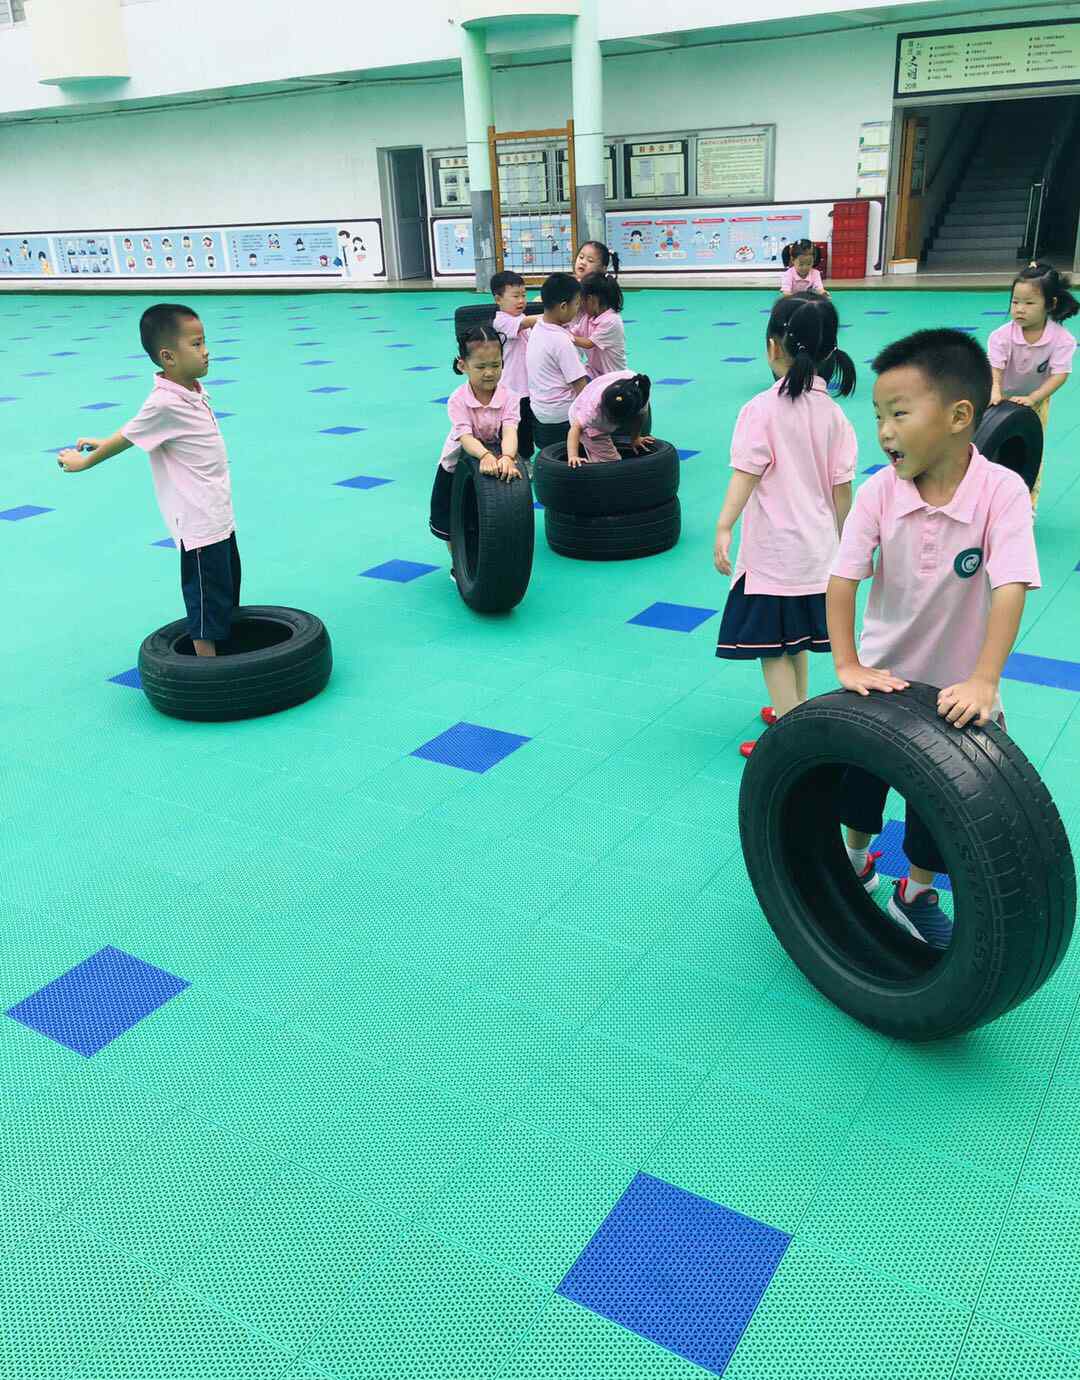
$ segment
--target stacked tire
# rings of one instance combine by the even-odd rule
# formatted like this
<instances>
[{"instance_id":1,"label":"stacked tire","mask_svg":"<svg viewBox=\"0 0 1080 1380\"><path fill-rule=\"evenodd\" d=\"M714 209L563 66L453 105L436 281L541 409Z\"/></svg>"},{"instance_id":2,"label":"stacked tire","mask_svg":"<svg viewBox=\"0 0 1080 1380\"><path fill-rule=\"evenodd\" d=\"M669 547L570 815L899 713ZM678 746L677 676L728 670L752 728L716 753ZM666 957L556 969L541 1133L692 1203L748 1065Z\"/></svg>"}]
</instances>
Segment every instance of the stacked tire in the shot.
<instances>
[{"instance_id":1,"label":"stacked tire","mask_svg":"<svg viewBox=\"0 0 1080 1380\"><path fill-rule=\"evenodd\" d=\"M535 463L533 480L536 496L544 507L545 534L550 548L559 555L585 560L623 560L658 554L675 546L681 533L681 512L678 498L679 462L675 448L666 441L656 440L648 451L639 455L620 445L620 461L586 463L575 469L569 468L565 442L542 449Z\"/></svg>"}]
</instances>

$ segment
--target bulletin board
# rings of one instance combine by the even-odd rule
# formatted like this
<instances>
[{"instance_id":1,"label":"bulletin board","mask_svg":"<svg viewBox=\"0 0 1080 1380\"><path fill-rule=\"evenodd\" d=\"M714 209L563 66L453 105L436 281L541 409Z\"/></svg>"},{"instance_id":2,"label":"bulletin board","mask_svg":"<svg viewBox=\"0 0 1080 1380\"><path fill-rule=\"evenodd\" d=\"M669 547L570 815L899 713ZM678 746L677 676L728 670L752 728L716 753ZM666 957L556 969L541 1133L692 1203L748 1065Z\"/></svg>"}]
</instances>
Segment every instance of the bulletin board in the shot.
<instances>
[{"instance_id":1,"label":"bulletin board","mask_svg":"<svg viewBox=\"0 0 1080 1380\"><path fill-rule=\"evenodd\" d=\"M431 186L431 205L441 211L457 211L468 210L471 204L468 159L465 149L439 151L429 154L429 162Z\"/></svg>"}]
</instances>

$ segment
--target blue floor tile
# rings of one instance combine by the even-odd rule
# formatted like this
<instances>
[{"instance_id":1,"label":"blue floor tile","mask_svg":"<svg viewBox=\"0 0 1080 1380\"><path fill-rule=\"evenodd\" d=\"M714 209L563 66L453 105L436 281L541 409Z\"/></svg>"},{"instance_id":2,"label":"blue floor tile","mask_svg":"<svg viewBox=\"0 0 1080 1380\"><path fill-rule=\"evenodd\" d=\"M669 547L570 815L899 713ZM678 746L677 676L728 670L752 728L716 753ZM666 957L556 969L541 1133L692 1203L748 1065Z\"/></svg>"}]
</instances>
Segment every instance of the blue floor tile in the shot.
<instances>
[{"instance_id":1,"label":"blue floor tile","mask_svg":"<svg viewBox=\"0 0 1080 1380\"><path fill-rule=\"evenodd\" d=\"M7 1011L8 1016L85 1056L90 1057L190 985L189 982L108 945Z\"/></svg>"},{"instance_id":2,"label":"blue floor tile","mask_svg":"<svg viewBox=\"0 0 1080 1380\"><path fill-rule=\"evenodd\" d=\"M885 468L885 463L878 463L870 466L864 469L862 473L865 475L871 475Z\"/></svg>"},{"instance_id":3,"label":"blue floor tile","mask_svg":"<svg viewBox=\"0 0 1080 1380\"><path fill-rule=\"evenodd\" d=\"M361 489L370 489L390 483L389 479L364 475L357 475L334 483L338 486Z\"/></svg>"},{"instance_id":4,"label":"blue floor tile","mask_svg":"<svg viewBox=\"0 0 1080 1380\"><path fill-rule=\"evenodd\" d=\"M667 335L660 338L663 341L682 341L687 339L688 337L684 335Z\"/></svg>"},{"instance_id":5,"label":"blue floor tile","mask_svg":"<svg viewBox=\"0 0 1080 1380\"><path fill-rule=\"evenodd\" d=\"M29 504L15 507L5 510L0 510L0 519L13 522L54 511L52 508Z\"/></svg>"},{"instance_id":6,"label":"blue floor tile","mask_svg":"<svg viewBox=\"0 0 1080 1380\"><path fill-rule=\"evenodd\" d=\"M1003 674L1008 679L1074 691L1080 691L1080 663L1014 652L1005 663Z\"/></svg>"},{"instance_id":7,"label":"blue floor tile","mask_svg":"<svg viewBox=\"0 0 1080 1380\"><path fill-rule=\"evenodd\" d=\"M238 380L231 378L218 377L205 380L206 387L220 387L234 384Z\"/></svg>"},{"instance_id":8,"label":"blue floor tile","mask_svg":"<svg viewBox=\"0 0 1080 1380\"><path fill-rule=\"evenodd\" d=\"M448 401L448 395L441 397L432 400L433 403L439 405L446 405Z\"/></svg>"},{"instance_id":9,"label":"blue floor tile","mask_svg":"<svg viewBox=\"0 0 1080 1380\"><path fill-rule=\"evenodd\" d=\"M19 398L15 396L0 396L0 404L12 402L19 401Z\"/></svg>"},{"instance_id":10,"label":"blue floor tile","mask_svg":"<svg viewBox=\"0 0 1080 1380\"><path fill-rule=\"evenodd\" d=\"M721 362L728 363L740 363L753 362L754 357L748 357L733 356L729 357L725 357Z\"/></svg>"},{"instance_id":11,"label":"blue floor tile","mask_svg":"<svg viewBox=\"0 0 1080 1380\"><path fill-rule=\"evenodd\" d=\"M225 419L232 417L236 414L226 411L215 411L215 416L219 421Z\"/></svg>"},{"instance_id":12,"label":"blue floor tile","mask_svg":"<svg viewBox=\"0 0 1080 1380\"><path fill-rule=\"evenodd\" d=\"M679 459L684 461L692 458L700 454L700 450L677 448L677 454Z\"/></svg>"},{"instance_id":13,"label":"blue floor tile","mask_svg":"<svg viewBox=\"0 0 1080 1380\"><path fill-rule=\"evenodd\" d=\"M887 820L881 835L871 844L871 851L881 852L882 856L877 861L878 872L884 877L898 879L908 876L910 863L902 848L905 830L904 822L899 820ZM951 884L946 874L939 874L935 879L935 886L941 891L951 892Z\"/></svg>"},{"instance_id":14,"label":"blue floor tile","mask_svg":"<svg viewBox=\"0 0 1080 1380\"><path fill-rule=\"evenodd\" d=\"M890 312L886 310L867 310L864 314L868 316L885 316L890 314Z\"/></svg>"},{"instance_id":15,"label":"blue floor tile","mask_svg":"<svg viewBox=\"0 0 1080 1380\"><path fill-rule=\"evenodd\" d=\"M679 386L688 384L694 380L688 378L663 378L656 380L656 384L663 385Z\"/></svg>"},{"instance_id":16,"label":"blue floor tile","mask_svg":"<svg viewBox=\"0 0 1080 1380\"><path fill-rule=\"evenodd\" d=\"M652 604L627 621L631 624L687 633L692 631L717 613L716 609L698 607L660 601Z\"/></svg>"},{"instance_id":17,"label":"blue floor tile","mask_svg":"<svg viewBox=\"0 0 1080 1380\"><path fill-rule=\"evenodd\" d=\"M318 359L316 360L310 360L302 362L302 367L316 367L329 365L335 362L335 361L323 359Z\"/></svg>"},{"instance_id":18,"label":"blue floor tile","mask_svg":"<svg viewBox=\"0 0 1080 1380\"><path fill-rule=\"evenodd\" d=\"M119 374L121 375L110 376L106 381L127 381L138 378L139 376L135 374Z\"/></svg>"},{"instance_id":19,"label":"blue floor tile","mask_svg":"<svg viewBox=\"0 0 1080 1380\"><path fill-rule=\"evenodd\" d=\"M790 1241L788 1234L650 1176L639 1172L558 1287L559 1294L718 1375L723 1373Z\"/></svg>"},{"instance_id":20,"label":"blue floor tile","mask_svg":"<svg viewBox=\"0 0 1080 1380\"><path fill-rule=\"evenodd\" d=\"M307 390L311 393L316 394L330 394L342 391L347 391L346 386L328 386L330 385Z\"/></svg>"},{"instance_id":21,"label":"blue floor tile","mask_svg":"<svg viewBox=\"0 0 1080 1380\"><path fill-rule=\"evenodd\" d=\"M408 366L405 371L408 372L426 372L435 370L437 366Z\"/></svg>"},{"instance_id":22,"label":"blue floor tile","mask_svg":"<svg viewBox=\"0 0 1080 1380\"><path fill-rule=\"evenodd\" d=\"M52 376L52 371L42 371L33 371L22 374L21 377L28 378L34 378Z\"/></svg>"},{"instance_id":23,"label":"blue floor tile","mask_svg":"<svg viewBox=\"0 0 1080 1380\"><path fill-rule=\"evenodd\" d=\"M663 314L672 314L683 313L688 309L683 307L672 307L663 309Z\"/></svg>"},{"instance_id":24,"label":"blue floor tile","mask_svg":"<svg viewBox=\"0 0 1080 1380\"><path fill-rule=\"evenodd\" d=\"M359 573L364 577L387 580L393 582L406 583L434 571L440 567L433 565L398 559L393 559Z\"/></svg>"},{"instance_id":25,"label":"blue floor tile","mask_svg":"<svg viewBox=\"0 0 1080 1380\"><path fill-rule=\"evenodd\" d=\"M485 772L530 740L528 736L514 734L462 721L415 750L409 755L478 773Z\"/></svg>"},{"instance_id":26,"label":"blue floor tile","mask_svg":"<svg viewBox=\"0 0 1080 1380\"><path fill-rule=\"evenodd\" d=\"M110 682L132 688L141 689L142 685L141 677L137 667L133 667L125 671L114 676L108 678Z\"/></svg>"},{"instance_id":27,"label":"blue floor tile","mask_svg":"<svg viewBox=\"0 0 1080 1380\"><path fill-rule=\"evenodd\" d=\"M711 324L717 327L736 327L739 323L732 321L718 321Z\"/></svg>"},{"instance_id":28,"label":"blue floor tile","mask_svg":"<svg viewBox=\"0 0 1080 1380\"><path fill-rule=\"evenodd\" d=\"M414 348L414 346L410 343L390 343L385 347L389 349L399 349Z\"/></svg>"},{"instance_id":29,"label":"blue floor tile","mask_svg":"<svg viewBox=\"0 0 1080 1380\"><path fill-rule=\"evenodd\" d=\"M159 539L152 543L153 546L176 549L176 544L174 539L170 537Z\"/></svg>"},{"instance_id":30,"label":"blue floor tile","mask_svg":"<svg viewBox=\"0 0 1080 1380\"><path fill-rule=\"evenodd\" d=\"M365 430L365 428L345 425L340 425L332 427L320 429L320 434L340 436L356 434Z\"/></svg>"},{"instance_id":31,"label":"blue floor tile","mask_svg":"<svg viewBox=\"0 0 1080 1380\"><path fill-rule=\"evenodd\" d=\"M101 401L93 404L83 405L81 410L101 411L111 409L119 406L119 402Z\"/></svg>"}]
</instances>

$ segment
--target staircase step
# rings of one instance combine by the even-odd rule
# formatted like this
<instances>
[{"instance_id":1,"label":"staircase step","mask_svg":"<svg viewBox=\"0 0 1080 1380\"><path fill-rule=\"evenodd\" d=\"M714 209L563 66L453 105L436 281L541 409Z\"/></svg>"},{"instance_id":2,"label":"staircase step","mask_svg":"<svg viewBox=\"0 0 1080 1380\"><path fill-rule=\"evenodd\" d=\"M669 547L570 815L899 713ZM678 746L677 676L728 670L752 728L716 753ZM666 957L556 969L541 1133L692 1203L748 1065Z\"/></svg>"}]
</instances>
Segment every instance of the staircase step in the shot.
<instances>
[{"instance_id":1,"label":"staircase step","mask_svg":"<svg viewBox=\"0 0 1080 1380\"><path fill-rule=\"evenodd\" d=\"M1015 228L955 226L943 225L937 233L936 240L965 241L1012 242L1019 245L1024 227Z\"/></svg>"},{"instance_id":2,"label":"staircase step","mask_svg":"<svg viewBox=\"0 0 1080 1380\"><path fill-rule=\"evenodd\" d=\"M1014 212L1026 215L1028 203L1027 198L984 196L961 191L951 203L950 210L962 210L981 211L988 215L993 214L1009 214Z\"/></svg>"},{"instance_id":3,"label":"staircase step","mask_svg":"<svg viewBox=\"0 0 1080 1380\"><path fill-rule=\"evenodd\" d=\"M934 249L942 251L979 251L984 250L1005 251L1019 249L1019 238L1013 234L999 237L985 235L971 238L962 238L938 237L934 243Z\"/></svg>"},{"instance_id":4,"label":"staircase step","mask_svg":"<svg viewBox=\"0 0 1080 1380\"><path fill-rule=\"evenodd\" d=\"M959 251L931 249L926 257L929 265L946 267L957 264L972 265L986 264L988 267L999 268L1012 258L1007 251L997 250L975 250L967 249Z\"/></svg>"},{"instance_id":5,"label":"staircase step","mask_svg":"<svg viewBox=\"0 0 1080 1380\"><path fill-rule=\"evenodd\" d=\"M1022 227L1026 220L1026 212L1016 211L1007 211L967 208L959 208L954 205L945 213L945 220L950 223L960 224L1006 224L1010 226L1019 223Z\"/></svg>"}]
</instances>

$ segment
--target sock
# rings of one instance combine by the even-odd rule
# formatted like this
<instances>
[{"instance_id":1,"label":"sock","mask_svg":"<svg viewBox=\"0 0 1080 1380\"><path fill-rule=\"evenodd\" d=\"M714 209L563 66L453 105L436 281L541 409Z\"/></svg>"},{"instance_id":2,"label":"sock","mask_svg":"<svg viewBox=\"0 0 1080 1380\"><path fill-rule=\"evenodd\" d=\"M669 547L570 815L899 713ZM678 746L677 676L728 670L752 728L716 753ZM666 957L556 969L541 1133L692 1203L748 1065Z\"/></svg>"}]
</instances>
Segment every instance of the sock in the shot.
<instances>
[{"instance_id":1,"label":"sock","mask_svg":"<svg viewBox=\"0 0 1080 1380\"><path fill-rule=\"evenodd\" d=\"M931 885L927 884L916 883L913 878L909 876L906 880L906 884L904 890L904 898L905 902L910 903L917 899L922 894L933 889Z\"/></svg>"},{"instance_id":2,"label":"sock","mask_svg":"<svg viewBox=\"0 0 1080 1380\"><path fill-rule=\"evenodd\" d=\"M865 847L860 849L856 849L849 846L845 845L848 856L854 869L859 876L865 871L867 864L869 848Z\"/></svg>"}]
</instances>

